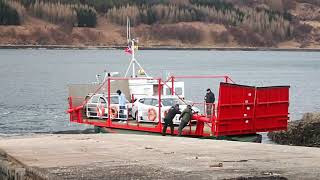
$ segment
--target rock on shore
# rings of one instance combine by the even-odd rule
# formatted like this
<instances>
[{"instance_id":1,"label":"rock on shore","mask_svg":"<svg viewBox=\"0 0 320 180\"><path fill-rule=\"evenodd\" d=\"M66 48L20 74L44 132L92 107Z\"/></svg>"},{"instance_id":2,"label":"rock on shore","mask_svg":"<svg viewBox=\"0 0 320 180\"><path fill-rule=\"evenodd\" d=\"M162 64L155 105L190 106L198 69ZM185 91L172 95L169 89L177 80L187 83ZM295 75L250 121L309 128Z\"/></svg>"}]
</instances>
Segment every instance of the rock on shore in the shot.
<instances>
[{"instance_id":1,"label":"rock on shore","mask_svg":"<svg viewBox=\"0 0 320 180\"><path fill-rule=\"evenodd\" d=\"M283 131L273 132L268 133L268 137L278 144L294 145L301 146L305 146L320 147L320 112L316 112L318 113L305 113L302 118L301 120L289 122L288 129L287 131Z\"/></svg>"}]
</instances>

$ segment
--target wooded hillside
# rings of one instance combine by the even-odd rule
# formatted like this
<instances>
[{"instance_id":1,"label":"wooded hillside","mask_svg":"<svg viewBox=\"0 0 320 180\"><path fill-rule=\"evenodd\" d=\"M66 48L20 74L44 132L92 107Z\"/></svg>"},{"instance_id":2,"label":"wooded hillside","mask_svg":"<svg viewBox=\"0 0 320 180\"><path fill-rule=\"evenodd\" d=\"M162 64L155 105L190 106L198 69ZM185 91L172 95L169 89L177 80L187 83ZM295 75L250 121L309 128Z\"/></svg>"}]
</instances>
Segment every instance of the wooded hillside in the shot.
<instances>
[{"instance_id":1,"label":"wooded hillside","mask_svg":"<svg viewBox=\"0 0 320 180\"><path fill-rule=\"evenodd\" d=\"M125 30L126 18L130 17L134 35L139 38L140 44L148 46L160 45L179 46L228 46L237 47L242 46L265 47L320 47L320 4L318 0L241 0L237 1L231 0L0 0L0 44L66 44L99 45L125 45Z\"/></svg>"}]
</instances>

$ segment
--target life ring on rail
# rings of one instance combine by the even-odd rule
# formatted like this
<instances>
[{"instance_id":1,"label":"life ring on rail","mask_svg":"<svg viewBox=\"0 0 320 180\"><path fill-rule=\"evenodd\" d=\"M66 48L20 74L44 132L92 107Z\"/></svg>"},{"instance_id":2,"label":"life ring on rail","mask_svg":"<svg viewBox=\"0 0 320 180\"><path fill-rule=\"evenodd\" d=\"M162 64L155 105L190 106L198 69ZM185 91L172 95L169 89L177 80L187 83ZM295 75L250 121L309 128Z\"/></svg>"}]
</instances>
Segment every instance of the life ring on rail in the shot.
<instances>
[{"instance_id":1,"label":"life ring on rail","mask_svg":"<svg viewBox=\"0 0 320 180\"><path fill-rule=\"evenodd\" d=\"M103 115L104 117L105 111L105 109L103 104L98 104L96 108L97 116L101 118Z\"/></svg>"},{"instance_id":2,"label":"life ring on rail","mask_svg":"<svg viewBox=\"0 0 320 180\"><path fill-rule=\"evenodd\" d=\"M156 121L155 120L157 117L157 113L155 109L151 108L149 109L148 110L148 119L152 121Z\"/></svg>"},{"instance_id":3,"label":"life ring on rail","mask_svg":"<svg viewBox=\"0 0 320 180\"><path fill-rule=\"evenodd\" d=\"M116 106L111 106L111 107L110 111L111 109L110 115L112 119L114 119L118 118L118 110Z\"/></svg>"}]
</instances>

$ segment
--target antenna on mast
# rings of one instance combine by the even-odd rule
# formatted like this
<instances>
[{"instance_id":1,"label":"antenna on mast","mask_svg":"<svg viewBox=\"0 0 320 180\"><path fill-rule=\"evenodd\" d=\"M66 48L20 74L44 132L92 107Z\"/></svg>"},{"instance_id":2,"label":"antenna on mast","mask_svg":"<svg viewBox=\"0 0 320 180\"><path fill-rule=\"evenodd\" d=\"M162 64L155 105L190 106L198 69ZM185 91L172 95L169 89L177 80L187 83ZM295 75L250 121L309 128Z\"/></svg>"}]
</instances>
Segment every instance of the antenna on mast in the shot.
<instances>
[{"instance_id":1,"label":"antenna on mast","mask_svg":"<svg viewBox=\"0 0 320 180\"><path fill-rule=\"evenodd\" d=\"M131 37L130 26L130 21L128 17L127 18L127 43L129 44L131 39L130 35Z\"/></svg>"}]
</instances>

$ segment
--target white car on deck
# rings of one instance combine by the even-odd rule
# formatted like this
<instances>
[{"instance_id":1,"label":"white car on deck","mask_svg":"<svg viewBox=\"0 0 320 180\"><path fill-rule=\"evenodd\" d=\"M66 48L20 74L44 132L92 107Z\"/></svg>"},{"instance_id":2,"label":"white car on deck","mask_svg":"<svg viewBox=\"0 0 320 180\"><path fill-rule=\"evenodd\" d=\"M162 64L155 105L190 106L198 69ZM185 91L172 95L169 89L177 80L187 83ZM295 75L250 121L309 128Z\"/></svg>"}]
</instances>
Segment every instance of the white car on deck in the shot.
<instances>
[{"instance_id":1,"label":"white car on deck","mask_svg":"<svg viewBox=\"0 0 320 180\"><path fill-rule=\"evenodd\" d=\"M141 97L139 98L133 103L132 108L132 117L138 121L139 122L152 122L157 123L159 120L159 103L158 99L160 99L156 96L144 96L146 97ZM161 99L161 120L162 124L164 122L164 118L166 114L171 107L176 104L179 104L180 111L183 111L187 106L187 104L186 104L176 96L170 95L166 96L162 96ZM180 122L179 117L181 116L178 114L174 117L173 122L175 124L179 124ZM192 107L193 111L196 112L200 112L200 110L196 107ZM189 100L188 102L186 103L191 104Z\"/></svg>"},{"instance_id":2,"label":"white car on deck","mask_svg":"<svg viewBox=\"0 0 320 180\"><path fill-rule=\"evenodd\" d=\"M84 107L85 113L88 118L108 118L108 99L107 95L103 94L88 94L85 98L88 100ZM110 96L111 116L112 119L119 119L119 102L118 97L120 97L116 94L111 94ZM125 112L129 111L129 115L131 115L131 112L132 104L127 101L127 111Z\"/></svg>"}]
</instances>

